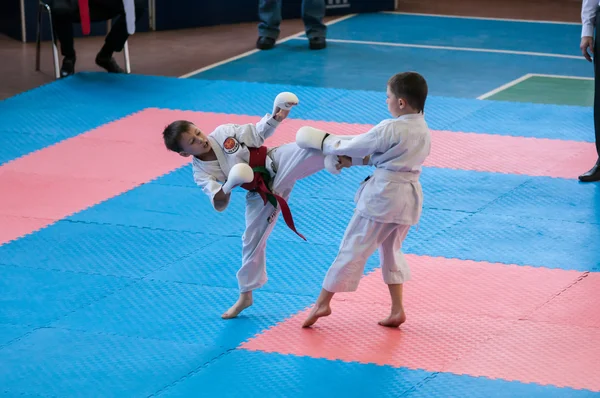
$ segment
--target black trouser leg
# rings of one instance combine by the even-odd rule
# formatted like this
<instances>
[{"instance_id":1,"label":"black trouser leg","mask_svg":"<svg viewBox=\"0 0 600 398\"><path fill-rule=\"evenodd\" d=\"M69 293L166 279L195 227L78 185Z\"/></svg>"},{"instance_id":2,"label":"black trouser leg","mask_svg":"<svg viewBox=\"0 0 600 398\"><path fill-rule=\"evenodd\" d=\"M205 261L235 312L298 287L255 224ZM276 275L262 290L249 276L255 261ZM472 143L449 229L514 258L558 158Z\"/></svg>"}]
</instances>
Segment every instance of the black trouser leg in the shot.
<instances>
[{"instance_id":1,"label":"black trouser leg","mask_svg":"<svg viewBox=\"0 0 600 398\"><path fill-rule=\"evenodd\" d=\"M53 22L53 26L56 37L60 43L61 53L64 57L73 58L75 57L73 26L71 14L57 13L52 15Z\"/></svg>"},{"instance_id":2,"label":"black trouser leg","mask_svg":"<svg viewBox=\"0 0 600 398\"><path fill-rule=\"evenodd\" d=\"M597 58L600 54L600 45L598 42L598 38L597 34L600 30L600 17L597 20L595 29L596 33L594 41L593 50L594 76L594 101L593 108L595 137L595 144L598 157L596 164L587 172L579 176L579 180L583 182L591 182L600 181L600 59Z\"/></svg>"},{"instance_id":3,"label":"black trouser leg","mask_svg":"<svg viewBox=\"0 0 600 398\"><path fill-rule=\"evenodd\" d=\"M117 5L114 6L116 11L115 15L118 15L112 27L105 40L105 43L100 53L105 57L110 57L113 52L121 52L129 36L127 30L126 17L121 0L119 0ZM147 8L147 0L135 0L135 14L136 24L144 15ZM103 0L104 3L107 0Z\"/></svg>"},{"instance_id":4,"label":"black trouser leg","mask_svg":"<svg viewBox=\"0 0 600 398\"><path fill-rule=\"evenodd\" d=\"M597 42L599 38L597 33L600 32L600 18L597 18L595 30L596 33L594 41L593 50L594 74L594 103L593 108L595 136L595 144L598 157L596 164L587 172L579 176L579 180L583 182L591 182L600 181L600 59L597 58L600 56L600 43ZM596 14L600 17L600 12Z\"/></svg>"}]
</instances>

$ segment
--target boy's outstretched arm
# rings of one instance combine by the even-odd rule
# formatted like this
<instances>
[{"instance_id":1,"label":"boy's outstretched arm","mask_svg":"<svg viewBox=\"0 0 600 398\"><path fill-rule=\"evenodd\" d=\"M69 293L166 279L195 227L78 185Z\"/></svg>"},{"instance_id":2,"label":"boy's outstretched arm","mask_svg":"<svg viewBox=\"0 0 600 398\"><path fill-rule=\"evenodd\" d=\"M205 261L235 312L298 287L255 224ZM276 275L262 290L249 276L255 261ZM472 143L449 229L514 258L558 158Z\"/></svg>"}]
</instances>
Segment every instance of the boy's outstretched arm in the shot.
<instances>
[{"instance_id":1,"label":"boy's outstretched arm","mask_svg":"<svg viewBox=\"0 0 600 398\"><path fill-rule=\"evenodd\" d=\"M321 149L325 155L330 155L347 156L359 160L354 160L354 165L363 164L368 157L375 153L387 151L391 146L395 144L390 138L393 134L386 134L386 126L381 126L377 125L367 132L350 138L343 136L336 136L321 130L306 126L299 129L296 136L296 143L302 148Z\"/></svg>"}]
</instances>

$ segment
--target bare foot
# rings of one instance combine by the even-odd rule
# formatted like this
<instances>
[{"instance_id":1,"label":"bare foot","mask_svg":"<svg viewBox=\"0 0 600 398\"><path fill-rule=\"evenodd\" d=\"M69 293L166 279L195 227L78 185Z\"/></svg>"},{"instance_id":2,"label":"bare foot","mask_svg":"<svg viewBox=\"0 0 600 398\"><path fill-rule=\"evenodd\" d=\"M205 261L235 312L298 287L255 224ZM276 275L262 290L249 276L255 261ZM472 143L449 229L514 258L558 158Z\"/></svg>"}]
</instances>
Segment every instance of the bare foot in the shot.
<instances>
[{"instance_id":1,"label":"bare foot","mask_svg":"<svg viewBox=\"0 0 600 398\"><path fill-rule=\"evenodd\" d=\"M247 308L253 304L252 296L246 295L241 295L235 304L222 315L222 319L229 319L237 317L243 310Z\"/></svg>"},{"instance_id":2,"label":"bare foot","mask_svg":"<svg viewBox=\"0 0 600 398\"><path fill-rule=\"evenodd\" d=\"M392 313L391 315L381 321L378 322L378 324L387 327L392 327L396 328L406 321L406 315L403 309L398 312Z\"/></svg>"},{"instance_id":3,"label":"bare foot","mask_svg":"<svg viewBox=\"0 0 600 398\"><path fill-rule=\"evenodd\" d=\"M311 326L321 317L329 316L332 312L329 304L320 304L314 306L308 317L301 327L306 328Z\"/></svg>"}]
</instances>

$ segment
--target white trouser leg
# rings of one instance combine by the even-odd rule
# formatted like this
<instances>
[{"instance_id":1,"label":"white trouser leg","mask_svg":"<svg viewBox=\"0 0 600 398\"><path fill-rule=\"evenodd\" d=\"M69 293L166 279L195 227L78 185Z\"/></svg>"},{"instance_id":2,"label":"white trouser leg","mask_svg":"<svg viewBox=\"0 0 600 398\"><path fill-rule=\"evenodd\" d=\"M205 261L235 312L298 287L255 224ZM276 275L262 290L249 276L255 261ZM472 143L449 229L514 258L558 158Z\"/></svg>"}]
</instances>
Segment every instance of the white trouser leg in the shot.
<instances>
[{"instance_id":1,"label":"white trouser leg","mask_svg":"<svg viewBox=\"0 0 600 398\"><path fill-rule=\"evenodd\" d=\"M336 258L327 273L322 286L326 290L332 292L351 292L356 290L363 275L366 261L392 234L393 238L390 242L398 242L395 247L400 247L401 243L400 237L407 235L408 227L402 236L403 226L396 224L389 224L377 222L366 218L355 212L347 227ZM400 273L406 275L406 267L400 262L395 262L391 268L395 273L400 266ZM389 260L390 251L386 247L385 251L386 267L398 258L404 258L392 255L393 260Z\"/></svg>"},{"instance_id":2,"label":"white trouser leg","mask_svg":"<svg viewBox=\"0 0 600 398\"><path fill-rule=\"evenodd\" d=\"M274 227L277 221L279 210L276 210L269 202L265 205L260 195L253 193L248 193L246 201L246 229L242 237L242 265L237 274L238 285L241 293L261 288L267 282L266 261L266 247L268 238Z\"/></svg>"},{"instance_id":3,"label":"white trouser leg","mask_svg":"<svg viewBox=\"0 0 600 398\"><path fill-rule=\"evenodd\" d=\"M325 156L321 151L301 148L294 143L289 143L276 148L273 153L272 157L277 168L273 189L279 192L283 192L288 189L292 188L295 182L323 170L325 166L324 162Z\"/></svg>"},{"instance_id":4,"label":"white trouser leg","mask_svg":"<svg viewBox=\"0 0 600 398\"><path fill-rule=\"evenodd\" d=\"M397 225L382 243L379 249L381 270L384 282L387 284L401 284L411 279L410 268L401 250L402 244L410 229L410 225Z\"/></svg>"},{"instance_id":5,"label":"white trouser leg","mask_svg":"<svg viewBox=\"0 0 600 398\"><path fill-rule=\"evenodd\" d=\"M237 276L240 292L247 292L261 287L267 282L266 259L266 251L267 241L280 215L280 209L276 210L268 201L266 205L258 194L250 193L247 195L246 216L246 229L242 238L243 242L242 255L242 267L237 271ZM272 153L277 170L272 189L278 195L288 201L295 182L319 171L324 168L324 157L320 151L302 149L293 143L281 146Z\"/></svg>"}]
</instances>

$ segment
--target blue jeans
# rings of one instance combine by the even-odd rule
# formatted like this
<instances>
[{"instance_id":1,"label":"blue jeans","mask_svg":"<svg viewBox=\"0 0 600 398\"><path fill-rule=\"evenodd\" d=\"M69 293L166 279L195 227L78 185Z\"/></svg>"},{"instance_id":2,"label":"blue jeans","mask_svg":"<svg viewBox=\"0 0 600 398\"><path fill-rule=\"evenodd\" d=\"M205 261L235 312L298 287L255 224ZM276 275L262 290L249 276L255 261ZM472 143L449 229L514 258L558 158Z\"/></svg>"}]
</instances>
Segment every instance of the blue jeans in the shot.
<instances>
[{"instance_id":1,"label":"blue jeans","mask_svg":"<svg viewBox=\"0 0 600 398\"><path fill-rule=\"evenodd\" d=\"M325 0L303 0L302 5L302 17L305 27L306 34L308 38L319 37L326 37L326 26L323 22L325 14ZM261 22L258 27L259 32L259 36L277 39L279 35L280 31L279 27L281 22L281 0L259 0L259 17Z\"/></svg>"}]
</instances>

